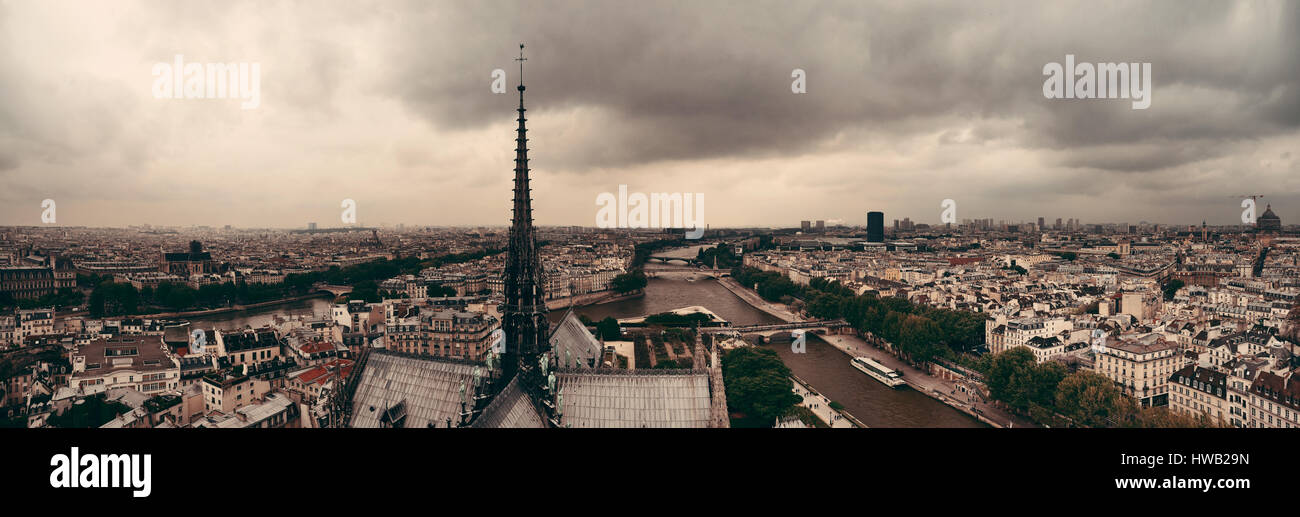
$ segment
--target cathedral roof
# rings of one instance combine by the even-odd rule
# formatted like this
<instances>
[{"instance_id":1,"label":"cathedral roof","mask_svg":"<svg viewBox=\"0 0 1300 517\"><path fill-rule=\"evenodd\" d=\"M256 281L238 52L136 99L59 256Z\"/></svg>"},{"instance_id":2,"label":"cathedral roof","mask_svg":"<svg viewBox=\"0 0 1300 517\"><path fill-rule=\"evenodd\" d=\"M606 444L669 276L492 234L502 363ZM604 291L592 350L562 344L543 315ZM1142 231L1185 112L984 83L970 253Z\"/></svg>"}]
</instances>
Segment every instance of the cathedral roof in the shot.
<instances>
[{"instance_id":1,"label":"cathedral roof","mask_svg":"<svg viewBox=\"0 0 1300 517\"><path fill-rule=\"evenodd\" d=\"M591 334L573 311L569 310L561 321L552 332L549 341L554 351L557 364L562 368L573 367L598 367L603 351L601 343Z\"/></svg>"},{"instance_id":2,"label":"cathedral roof","mask_svg":"<svg viewBox=\"0 0 1300 517\"><path fill-rule=\"evenodd\" d=\"M460 390L463 384L466 388L465 400L472 402L475 391L474 369L478 366L473 362L412 356L383 350L371 350L352 398L351 428L368 428L394 426L410 428L447 427L447 419L451 419L454 425L460 418L462 396ZM392 422L399 416L405 417L396 422Z\"/></svg>"},{"instance_id":3,"label":"cathedral roof","mask_svg":"<svg viewBox=\"0 0 1300 517\"><path fill-rule=\"evenodd\" d=\"M476 428L546 428L546 424L527 394L518 384L518 377L514 377L507 385L491 402L470 426Z\"/></svg>"},{"instance_id":4,"label":"cathedral roof","mask_svg":"<svg viewBox=\"0 0 1300 517\"><path fill-rule=\"evenodd\" d=\"M708 372L685 370L563 370L557 373L557 382L562 398L560 405L562 426L578 428L657 428L662 427L701 428L710 427L711 404L710 381Z\"/></svg>"}]
</instances>

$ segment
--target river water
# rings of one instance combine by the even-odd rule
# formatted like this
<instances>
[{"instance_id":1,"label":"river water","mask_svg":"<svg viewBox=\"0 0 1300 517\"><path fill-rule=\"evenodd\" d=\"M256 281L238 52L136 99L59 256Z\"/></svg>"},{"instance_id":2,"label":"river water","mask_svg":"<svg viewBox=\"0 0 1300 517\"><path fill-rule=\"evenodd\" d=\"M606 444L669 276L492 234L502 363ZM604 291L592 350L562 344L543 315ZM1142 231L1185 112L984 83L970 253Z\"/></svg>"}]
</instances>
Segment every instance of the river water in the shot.
<instances>
[{"instance_id":1,"label":"river water","mask_svg":"<svg viewBox=\"0 0 1300 517\"><path fill-rule=\"evenodd\" d=\"M719 316L737 326L746 325L781 323L780 319L756 309L729 291L715 280L700 274L695 281L686 279L691 275L674 275L682 278L657 277L650 280L642 297L576 308L576 312L597 321L606 317L625 318L661 313L688 306L702 305ZM549 314L551 320L556 323L564 313L564 309L556 309Z\"/></svg>"},{"instance_id":2,"label":"river water","mask_svg":"<svg viewBox=\"0 0 1300 517\"><path fill-rule=\"evenodd\" d=\"M850 366L850 357L814 335L809 333L805 354L792 353L788 342L765 345L774 349L791 371L830 399L844 405L846 411L870 427L987 427L982 423L969 416L908 387L891 389ZM701 276L695 281L669 278L665 275L651 279L646 289L645 297L579 308L574 310L595 320L606 317L623 318L658 313L692 305L703 306L737 326L774 323L781 323L779 319L753 307L733 294L715 280ZM551 320L556 322L564 310L551 312ZM646 270L653 270L655 266L649 265Z\"/></svg>"},{"instance_id":3,"label":"river water","mask_svg":"<svg viewBox=\"0 0 1300 517\"><path fill-rule=\"evenodd\" d=\"M831 399L844 405L847 411L870 427L984 427L977 420L910 388L891 389L849 366L850 357L810 333L805 354L793 354L788 343L763 345L774 349L792 372ZM674 278L664 275L650 280L643 297L578 308L574 310L596 321L606 317L623 318L659 313L691 305L703 306L736 326L775 323L781 320L749 305L713 279L700 275L693 281L685 274ZM248 326L256 328L269 324L274 315L322 316L329 313L330 299L318 298L255 310L191 318L191 328L233 329ZM547 314L553 323L565 314L562 308Z\"/></svg>"},{"instance_id":4,"label":"river water","mask_svg":"<svg viewBox=\"0 0 1300 517\"><path fill-rule=\"evenodd\" d=\"M894 389L888 387L851 366L849 356L832 345L809 332L804 353L793 353L788 342L762 345L773 349L793 373L830 399L843 405L844 409L869 427L951 427L974 428L987 426L975 419L907 386Z\"/></svg>"},{"instance_id":5,"label":"river water","mask_svg":"<svg viewBox=\"0 0 1300 517\"><path fill-rule=\"evenodd\" d=\"M332 299L321 297L256 309L203 316L198 316L183 318L191 322L190 328L230 330L249 326L253 328L259 328L270 324L276 314L286 317L294 316L313 317L321 317L329 314Z\"/></svg>"}]
</instances>

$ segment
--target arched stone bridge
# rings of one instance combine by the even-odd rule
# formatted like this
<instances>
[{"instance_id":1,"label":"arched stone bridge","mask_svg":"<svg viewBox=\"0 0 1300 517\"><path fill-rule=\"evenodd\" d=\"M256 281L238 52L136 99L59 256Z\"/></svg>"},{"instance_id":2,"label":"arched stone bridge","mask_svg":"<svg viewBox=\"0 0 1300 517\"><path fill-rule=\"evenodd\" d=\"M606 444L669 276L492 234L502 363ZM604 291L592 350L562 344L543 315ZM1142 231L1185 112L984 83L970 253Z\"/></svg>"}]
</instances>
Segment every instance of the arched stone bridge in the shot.
<instances>
[{"instance_id":1,"label":"arched stone bridge","mask_svg":"<svg viewBox=\"0 0 1300 517\"><path fill-rule=\"evenodd\" d=\"M680 261L692 265L699 265L700 261L694 257L684 257L662 256L652 255L647 258L647 262L668 263L672 261Z\"/></svg>"},{"instance_id":2,"label":"arched stone bridge","mask_svg":"<svg viewBox=\"0 0 1300 517\"><path fill-rule=\"evenodd\" d=\"M843 318L833 320L821 320L775 324L728 327L705 328L701 331L714 333L749 334L759 334L768 335L780 332L800 329L807 330L815 330L832 331L849 328L849 324Z\"/></svg>"},{"instance_id":3,"label":"arched stone bridge","mask_svg":"<svg viewBox=\"0 0 1300 517\"><path fill-rule=\"evenodd\" d=\"M335 297L352 292L352 287L348 286L331 285L322 283L313 285L317 290L322 291L329 292L335 296Z\"/></svg>"},{"instance_id":4,"label":"arched stone bridge","mask_svg":"<svg viewBox=\"0 0 1300 517\"><path fill-rule=\"evenodd\" d=\"M691 273L713 278L729 277L732 274L730 270L719 269L717 270L692 267L659 267L651 269L645 269L644 272L648 278L653 278L662 273Z\"/></svg>"}]
</instances>

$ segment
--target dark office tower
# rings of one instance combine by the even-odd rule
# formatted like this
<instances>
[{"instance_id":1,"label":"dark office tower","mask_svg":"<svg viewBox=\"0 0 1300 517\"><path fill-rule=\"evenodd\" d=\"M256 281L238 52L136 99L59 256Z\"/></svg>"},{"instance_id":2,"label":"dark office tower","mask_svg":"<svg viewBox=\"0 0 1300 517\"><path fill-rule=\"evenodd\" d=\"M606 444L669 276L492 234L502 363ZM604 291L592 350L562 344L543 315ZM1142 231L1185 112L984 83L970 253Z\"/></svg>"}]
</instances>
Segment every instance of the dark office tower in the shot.
<instances>
[{"instance_id":1,"label":"dark office tower","mask_svg":"<svg viewBox=\"0 0 1300 517\"><path fill-rule=\"evenodd\" d=\"M883 212L874 211L867 213L867 242L884 242L884 216Z\"/></svg>"},{"instance_id":2,"label":"dark office tower","mask_svg":"<svg viewBox=\"0 0 1300 517\"><path fill-rule=\"evenodd\" d=\"M1054 229L1058 231L1062 229L1062 219L1060 218L1056 218L1055 222Z\"/></svg>"},{"instance_id":3,"label":"dark office tower","mask_svg":"<svg viewBox=\"0 0 1300 517\"><path fill-rule=\"evenodd\" d=\"M816 223L816 232L819 233L824 233L825 231L825 224L824 220L817 220Z\"/></svg>"},{"instance_id":4,"label":"dark office tower","mask_svg":"<svg viewBox=\"0 0 1300 517\"><path fill-rule=\"evenodd\" d=\"M801 231L805 233L809 232L811 228L811 221L803 220L805 221L801 221Z\"/></svg>"},{"instance_id":5,"label":"dark office tower","mask_svg":"<svg viewBox=\"0 0 1300 517\"><path fill-rule=\"evenodd\" d=\"M1044 217L1039 217L1037 221L1037 228L1039 231L1043 231L1045 229L1045 225L1046 221Z\"/></svg>"},{"instance_id":6,"label":"dark office tower","mask_svg":"<svg viewBox=\"0 0 1300 517\"><path fill-rule=\"evenodd\" d=\"M537 367L539 355L549 348L549 323L545 315L546 309L543 278L532 215L523 94L523 46L521 43L519 97L516 160L513 194L514 199L508 251L503 278L505 300L502 323L506 349L501 362L504 378L512 377L521 367L528 371Z\"/></svg>"}]
</instances>

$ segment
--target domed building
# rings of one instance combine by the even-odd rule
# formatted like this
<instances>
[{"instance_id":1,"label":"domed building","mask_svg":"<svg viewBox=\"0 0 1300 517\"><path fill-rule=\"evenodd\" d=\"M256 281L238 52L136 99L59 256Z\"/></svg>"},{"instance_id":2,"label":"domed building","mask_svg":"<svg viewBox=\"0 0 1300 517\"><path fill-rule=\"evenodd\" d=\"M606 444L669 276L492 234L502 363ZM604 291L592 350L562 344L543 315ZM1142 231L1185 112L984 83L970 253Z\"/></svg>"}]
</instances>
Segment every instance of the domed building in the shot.
<instances>
[{"instance_id":1,"label":"domed building","mask_svg":"<svg viewBox=\"0 0 1300 517\"><path fill-rule=\"evenodd\" d=\"M1257 218L1256 223L1257 230L1262 231L1281 231L1281 223L1280 219L1271 209L1271 204L1266 206L1265 212Z\"/></svg>"}]
</instances>

